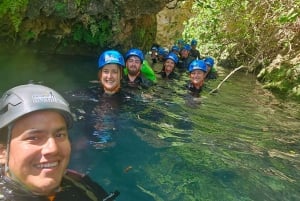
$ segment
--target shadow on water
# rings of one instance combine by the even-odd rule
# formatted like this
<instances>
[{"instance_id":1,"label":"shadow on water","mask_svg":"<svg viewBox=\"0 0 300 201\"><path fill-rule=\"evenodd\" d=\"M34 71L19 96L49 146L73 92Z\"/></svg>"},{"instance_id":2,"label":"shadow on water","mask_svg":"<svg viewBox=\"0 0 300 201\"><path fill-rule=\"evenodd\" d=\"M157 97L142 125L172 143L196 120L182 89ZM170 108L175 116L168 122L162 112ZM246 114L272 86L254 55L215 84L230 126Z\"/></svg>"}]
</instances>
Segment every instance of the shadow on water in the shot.
<instances>
[{"instance_id":1,"label":"shadow on water","mask_svg":"<svg viewBox=\"0 0 300 201\"><path fill-rule=\"evenodd\" d=\"M187 79L184 74L179 81L158 80L158 85L147 91L130 93L122 99L106 99L97 95L97 85L89 82L96 79L96 58L73 57L41 55L20 51L10 54L1 51L0 92L18 84L22 84L32 80L39 81L62 92L71 104L76 120L75 124L71 131L73 150L70 167L88 174L110 191L117 189L122 193L118 200L171 201L198 201L202 200L247 201L267 200L290 201L296 200L300 197L299 186L300 173L299 107L296 103L284 102L276 99L256 82L254 76L238 72L223 84L219 93L208 95L209 90L217 86L220 80L210 81L200 97L191 97L183 87Z\"/></svg>"},{"instance_id":2,"label":"shadow on water","mask_svg":"<svg viewBox=\"0 0 300 201\"><path fill-rule=\"evenodd\" d=\"M97 69L93 68L97 63L96 58L79 56L77 57L58 55L54 55L38 54L33 51L26 49L5 49L0 47L0 58L1 72L0 76L1 82L1 89L7 89L16 85L27 83L30 81L34 81L36 83L42 83L49 86L63 90L63 91L78 88L85 85L88 81L96 78Z\"/></svg>"}]
</instances>

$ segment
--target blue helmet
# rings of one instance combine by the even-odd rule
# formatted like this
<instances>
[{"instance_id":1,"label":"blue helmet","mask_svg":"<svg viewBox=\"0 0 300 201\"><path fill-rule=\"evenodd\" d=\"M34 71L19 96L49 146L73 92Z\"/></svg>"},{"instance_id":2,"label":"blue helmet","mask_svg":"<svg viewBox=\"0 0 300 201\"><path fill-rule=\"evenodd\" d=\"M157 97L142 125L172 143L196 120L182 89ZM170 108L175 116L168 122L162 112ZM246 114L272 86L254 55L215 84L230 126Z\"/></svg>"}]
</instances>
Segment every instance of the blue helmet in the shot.
<instances>
[{"instance_id":1,"label":"blue helmet","mask_svg":"<svg viewBox=\"0 0 300 201\"><path fill-rule=\"evenodd\" d=\"M141 60L141 64L143 62L144 58L144 56L141 50L136 48L131 48L133 49L128 50L126 54L125 55L125 60L126 60L131 56L136 56Z\"/></svg>"},{"instance_id":2,"label":"blue helmet","mask_svg":"<svg viewBox=\"0 0 300 201\"><path fill-rule=\"evenodd\" d=\"M155 46L154 45L151 49L151 50L156 51L158 51L158 48Z\"/></svg>"},{"instance_id":3,"label":"blue helmet","mask_svg":"<svg viewBox=\"0 0 300 201\"><path fill-rule=\"evenodd\" d=\"M106 64L118 64L123 67L125 66L124 58L123 57L118 51L114 50L108 50L104 52L100 55L100 56L98 60L98 67L99 69L103 68Z\"/></svg>"},{"instance_id":4,"label":"blue helmet","mask_svg":"<svg viewBox=\"0 0 300 201\"><path fill-rule=\"evenodd\" d=\"M210 66L213 67L214 63L214 59L211 57L206 57L204 60L205 63Z\"/></svg>"},{"instance_id":5,"label":"blue helmet","mask_svg":"<svg viewBox=\"0 0 300 201\"><path fill-rule=\"evenodd\" d=\"M179 52L180 50L178 46L177 45L173 45L175 46L172 46L171 51L175 51Z\"/></svg>"},{"instance_id":6,"label":"blue helmet","mask_svg":"<svg viewBox=\"0 0 300 201\"><path fill-rule=\"evenodd\" d=\"M191 50L191 46L189 44L185 44L183 48L181 49L184 50L190 51Z\"/></svg>"},{"instance_id":7,"label":"blue helmet","mask_svg":"<svg viewBox=\"0 0 300 201\"><path fill-rule=\"evenodd\" d=\"M166 60L169 59L173 60L175 63L176 64L177 64L179 60L177 55L176 54L171 52L171 53L168 54L165 58Z\"/></svg>"},{"instance_id":8,"label":"blue helmet","mask_svg":"<svg viewBox=\"0 0 300 201\"><path fill-rule=\"evenodd\" d=\"M197 45L197 40L193 39L191 42L191 44L192 46Z\"/></svg>"},{"instance_id":9,"label":"blue helmet","mask_svg":"<svg viewBox=\"0 0 300 201\"><path fill-rule=\"evenodd\" d=\"M207 68L205 62L202 60L193 60L189 65L189 72L191 72L195 70L201 70L205 72L207 71Z\"/></svg>"},{"instance_id":10,"label":"blue helmet","mask_svg":"<svg viewBox=\"0 0 300 201\"><path fill-rule=\"evenodd\" d=\"M167 56L167 55L169 52L167 48L161 47L158 49L158 54L164 56L164 57Z\"/></svg>"}]
</instances>

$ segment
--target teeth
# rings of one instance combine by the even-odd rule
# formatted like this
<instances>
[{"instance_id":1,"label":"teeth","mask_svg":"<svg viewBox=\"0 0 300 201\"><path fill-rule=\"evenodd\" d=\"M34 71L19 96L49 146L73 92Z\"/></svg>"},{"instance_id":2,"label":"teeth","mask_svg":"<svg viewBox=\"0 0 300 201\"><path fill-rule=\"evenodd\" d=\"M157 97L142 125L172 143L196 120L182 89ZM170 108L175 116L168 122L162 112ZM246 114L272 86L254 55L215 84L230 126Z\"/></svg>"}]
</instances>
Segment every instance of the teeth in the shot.
<instances>
[{"instance_id":1,"label":"teeth","mask_svg":"<svg viewBox=\"0 0 300 201\"><path fill-rule=\"evenodd\" d=\"M55 162L51 163L46 163L37 165L37 168L52 168L57 166L58 164L58 162Z\"/></svg>"}]
</instances>

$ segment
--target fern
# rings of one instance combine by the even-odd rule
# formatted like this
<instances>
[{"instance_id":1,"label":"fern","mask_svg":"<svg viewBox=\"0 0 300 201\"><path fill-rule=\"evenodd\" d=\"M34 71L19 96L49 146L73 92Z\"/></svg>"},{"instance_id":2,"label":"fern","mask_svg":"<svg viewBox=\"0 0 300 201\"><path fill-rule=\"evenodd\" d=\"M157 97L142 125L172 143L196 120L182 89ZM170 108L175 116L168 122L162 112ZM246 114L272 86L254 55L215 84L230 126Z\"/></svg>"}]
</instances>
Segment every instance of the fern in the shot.
<instances>
[{"instance_id":1,"label":"fern","mask_svg":"<svg viewBox=\"0 0 300 201\"><path fill-rule=\"evenodd\" d=\"M72 33L73 40L80 42L83 42L93 46L98 46L102 47L106 46L106 45L111 37L111 25L109 20L103 19L100 21L95 21L97 20L91 18L89 22L88 26L82 24L78 24L74 26L73 31L73 35Z\"/></svg>"}]
</instances>

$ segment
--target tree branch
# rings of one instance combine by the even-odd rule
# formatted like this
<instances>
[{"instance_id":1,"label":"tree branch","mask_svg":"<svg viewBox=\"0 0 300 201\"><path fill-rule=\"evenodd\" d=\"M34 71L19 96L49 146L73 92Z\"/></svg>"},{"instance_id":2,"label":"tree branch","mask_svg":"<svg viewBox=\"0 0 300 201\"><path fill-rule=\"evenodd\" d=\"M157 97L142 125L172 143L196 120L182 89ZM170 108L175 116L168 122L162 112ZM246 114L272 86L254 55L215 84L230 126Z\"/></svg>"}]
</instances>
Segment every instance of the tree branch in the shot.
<instances>
[{"instance_id":1,"label":"tree branch","mask_svg":"<svg viewBox=\"0 0 300 201\"><path fill-rule=\"evenodd\" d=\"M214 92L218 91L222 84L233 74L237 71L243 68L244 68L246 67L242 65L242 66L236 68L232 71L221 81L217 87L209 92L209 94L216 93Z\"/></svg>"}]
</instances>

